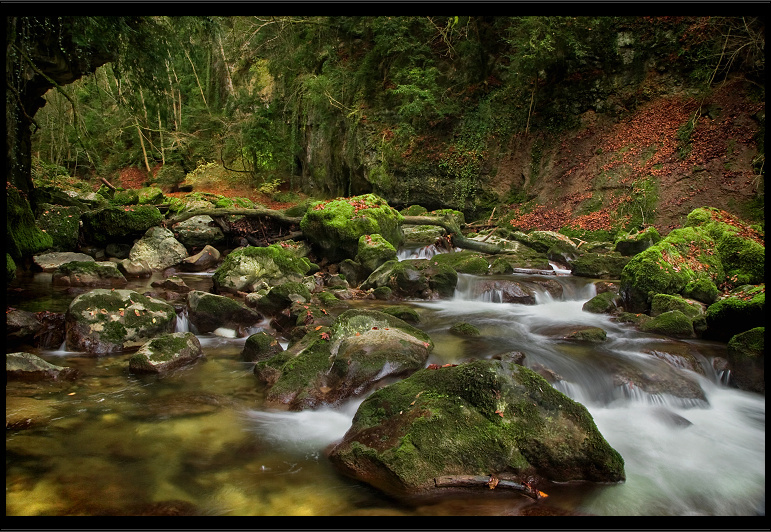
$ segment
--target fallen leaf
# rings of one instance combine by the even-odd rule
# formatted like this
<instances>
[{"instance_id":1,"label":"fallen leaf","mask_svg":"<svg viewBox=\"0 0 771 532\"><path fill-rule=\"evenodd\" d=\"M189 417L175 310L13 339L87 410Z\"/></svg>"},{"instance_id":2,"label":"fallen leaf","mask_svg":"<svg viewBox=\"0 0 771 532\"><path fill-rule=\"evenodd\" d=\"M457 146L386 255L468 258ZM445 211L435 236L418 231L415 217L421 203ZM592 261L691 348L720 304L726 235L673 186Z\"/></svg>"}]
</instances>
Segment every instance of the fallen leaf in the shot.
<instances>
[{"instance_id":1,"label":"fallen leaf","mask_svg":"<svg viewBox=\"0 0 771 532\"><path fill-rule=\"evenodd\" d=\"M490 480L488 481L488 485L491 490L496 488L495 487L499 484L499 479L491 474Z\"/></svg>"},{"instance_id":2,"label":"fallen leaf","mask_svg":"<svg viewBox=\"0 0 771 532\"><path fill-rule=\"evenodd\" d=\"M504 415L502 411L500 410L496 410L495 413L502 417L504 417Z\"/></svg>"}]
</instances>

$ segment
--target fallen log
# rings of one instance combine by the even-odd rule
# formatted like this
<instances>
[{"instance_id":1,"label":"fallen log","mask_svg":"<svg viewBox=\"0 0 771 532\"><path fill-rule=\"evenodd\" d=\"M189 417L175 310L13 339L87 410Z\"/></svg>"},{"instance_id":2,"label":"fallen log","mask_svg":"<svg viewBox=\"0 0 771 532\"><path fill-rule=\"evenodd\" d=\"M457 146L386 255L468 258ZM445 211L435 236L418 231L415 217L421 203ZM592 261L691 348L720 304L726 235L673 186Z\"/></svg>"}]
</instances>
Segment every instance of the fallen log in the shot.
<instances>
[{"instance_id":1,"label":"fallen log","mask_svg":"<svg viewBox=\"0 0 771 532\"><path fill-rule=\"evenodd\" d=\"M493 475L488 476L468 475L454 475L439 477L434 479L435 487L466 487L477 488L500 489L508 489L516 491L536 500L547 497L548 495L534 488L528 484L515 482L511 480L501 479Z\"/></svg>"},{"instance_id":2,"label":"fallen log","mask_svg":"<svg viewBox=\"0 0 771 532\"><path fill-rule=\"evenodd\" d=\"M454 220L450 217L411 216L403 216L403 225L434 225L439 226L445 229L451 237L454 246L484 253L493 254L504 253L506 250L496 245L468 238L463 235L460 228Z\"/></svg>"},{"instance_id":3,"label":"fallen log","mask_svg":"<svg viewBox=\"0 0 771 532\"><path fill-rule=\"evenodd\" d=\"M173 225L198 215L207 215L213 217L228 216L232 215L250 217L268 217L279 221L286 224L294 224L299 225L301 218L288 216L282 212L270 209L257 208L251 209L218 209L214 208L210 209L198 209L178 214L167 220L167 225Z\"/></svg>"}]
</instances>

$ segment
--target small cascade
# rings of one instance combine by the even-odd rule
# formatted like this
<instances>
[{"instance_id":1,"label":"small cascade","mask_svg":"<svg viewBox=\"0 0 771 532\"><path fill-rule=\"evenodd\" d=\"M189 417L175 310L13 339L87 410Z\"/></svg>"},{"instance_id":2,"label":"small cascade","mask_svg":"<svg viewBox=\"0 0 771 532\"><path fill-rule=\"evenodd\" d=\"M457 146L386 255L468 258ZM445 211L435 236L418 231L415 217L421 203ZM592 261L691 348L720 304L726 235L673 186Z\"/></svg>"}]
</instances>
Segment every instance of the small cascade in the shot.
<instances>
[{"instance_id":1,"label":"small cascade","mask_svg":"<svg viewBox=\"0 0 771 532\"><path fill-rule=\"evenodd\" d=\"M729 385L731 376L731 371L727 369L716 372L718 380L719 383L726 386Z\"/></svg>"},{"instance_id":2,"label":"small cascade","mask_svg":"<svg viewBox=\"0 0 771 532\"><path fill-rule=\"evenodd\" d=\"M181 312L177 314L176 322L175 327L175 332L195 332L191 330L191 325L188 318L188 312L185 307Z\"/></svg>"},{"instance_id":3,"label":"small cascade","mask_svg":"<svg viewBox=\"0 0 771 532\"><path fill-rule=\"evenodd\" d=\"M445 253L449 251L440 248L433 244L418 248L404 248L399 250L397 254L397 259L400 261L410 259L429 259L438 254ZM460 248L456 248L452 251L460 251Z\"/></svg>"}]
</instances>

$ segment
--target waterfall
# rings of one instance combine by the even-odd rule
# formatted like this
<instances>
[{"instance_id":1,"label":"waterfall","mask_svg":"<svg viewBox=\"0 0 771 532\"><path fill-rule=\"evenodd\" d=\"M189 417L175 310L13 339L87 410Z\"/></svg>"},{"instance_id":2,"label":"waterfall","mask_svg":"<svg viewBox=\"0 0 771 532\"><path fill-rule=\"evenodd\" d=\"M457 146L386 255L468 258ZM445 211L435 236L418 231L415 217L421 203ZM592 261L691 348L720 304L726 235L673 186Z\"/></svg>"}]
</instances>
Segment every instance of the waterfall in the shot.
<instances>
[{"instance_id":1,"label":"waterfall","mask_svg":"<svg viewBox=\"0 0 771 532\"><path fill-rule=\"evenodd\" d=\"M448 252L447 251L439 248L434 244L433 244L418 248L403 248L398 251L397 258L400 261L410 259L429 259L435 255ZM460 251L460 248L455 248L454 251Z\"/></svg>"},{"instance_id":2,"label":"waterfall","mask_svg":"<svg viewBox=\"0 0 771 532\"><path fill-rule=\"evenodd\" d=\"M176 322L175 327L175 332L190 332L191 329L190 324L188 317L188 312L186 307L181 312L177 314Z\"/></svg>"}]
</instances>

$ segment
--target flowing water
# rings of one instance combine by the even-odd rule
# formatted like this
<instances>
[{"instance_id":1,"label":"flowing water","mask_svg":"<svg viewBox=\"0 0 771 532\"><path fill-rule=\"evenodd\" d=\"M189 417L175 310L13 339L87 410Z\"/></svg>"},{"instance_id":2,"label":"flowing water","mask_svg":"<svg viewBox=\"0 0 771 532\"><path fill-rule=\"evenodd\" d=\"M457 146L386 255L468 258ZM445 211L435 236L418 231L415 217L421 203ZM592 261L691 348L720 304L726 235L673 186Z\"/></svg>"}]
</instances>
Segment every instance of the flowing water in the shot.
<instances>
[{"instance_id":1,"label":"flowing water","mask_svg":"<svg viewBox=\"0 0 771 532\"><path fill-rule=\"evenodd\" d=\"M344 435L362 398L339 407L297 412L263 409L261 392L251 371L253 365L238 360L245 338L236 338L233 331L219 330L217 334L199 335L206 359L165 377L138 376L128 373L128 353L95 358L62 349L32 351L51 363L79 368L82 375L76 382L57 384L7 383L7 416L23 418L25 411L37 422L26 428L6 430L6 515L123 515L195 512L206 515L513 515L534 502L519 496L490 492L475 498L406 504L390 500L371 488L338 475L325 459L324 449ZM553 386L586 406L606 440L624 457L627 481L611 485L575 484L551 485L545 501L551 511L593 515L709 515L748 516L765 515L765 397L737 390L712 369L711 359L724 355L724 344L693 340L680 341L639 332L604 315L587 314L580 308L594 293L593 281L564 275L513 274L499 278L535 284L545 279L557 280L564 290L560 298L539 290L536 305L501 303L500 295L473 289L483 278L461 274L454 299L410 303L421 315L420 327L432 336L436 346L428 363L454 363L516 351L524 352L526 366L547 368L557 376ZM74 295L52 287L50 273L15 281L7 304L24 310L64 312ZM598 326L608 333L603 344L581 344L564 340L575 327ZM448 327L461 320L481 330L480 337L464 338L449 334ZM211 276L180 274L193 289L210 290ZM693 388L694 383L703 390L703 397L682 397L666 391ZM132 282L129 288L145 292L153 279ZM378 308L384 302L356 301L355 306ZM179 312L178 331L190 328L183 312ZM269 326L257 323L252 332ZM639 384L664 383L656 388Z\"/></svg>"}]
</instances>

